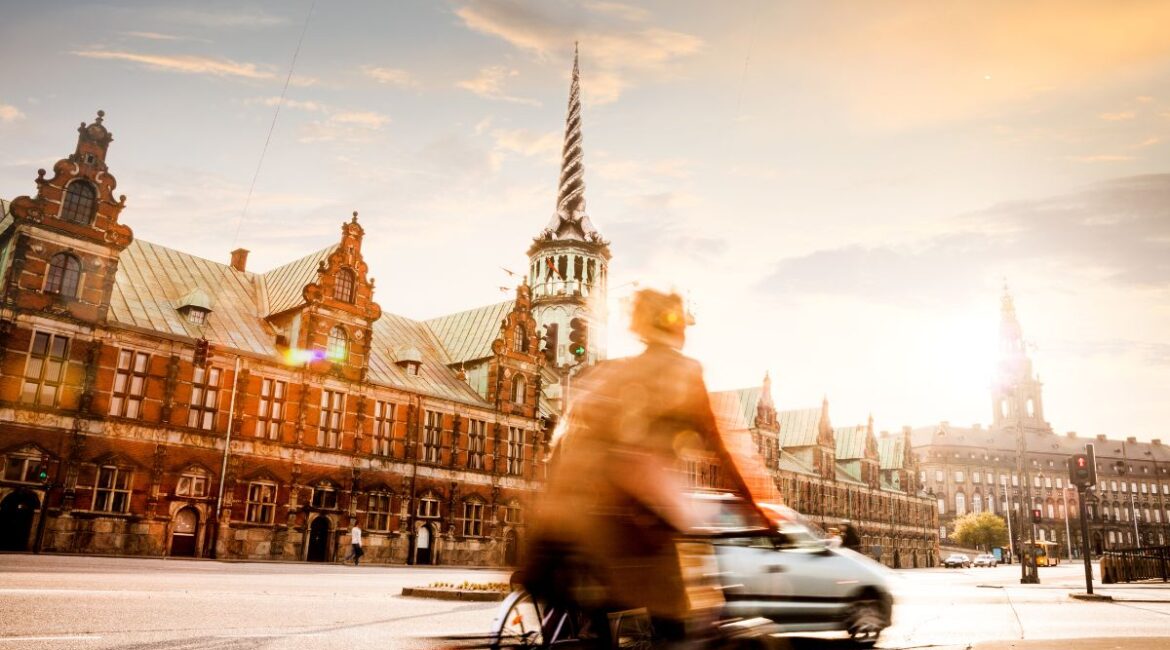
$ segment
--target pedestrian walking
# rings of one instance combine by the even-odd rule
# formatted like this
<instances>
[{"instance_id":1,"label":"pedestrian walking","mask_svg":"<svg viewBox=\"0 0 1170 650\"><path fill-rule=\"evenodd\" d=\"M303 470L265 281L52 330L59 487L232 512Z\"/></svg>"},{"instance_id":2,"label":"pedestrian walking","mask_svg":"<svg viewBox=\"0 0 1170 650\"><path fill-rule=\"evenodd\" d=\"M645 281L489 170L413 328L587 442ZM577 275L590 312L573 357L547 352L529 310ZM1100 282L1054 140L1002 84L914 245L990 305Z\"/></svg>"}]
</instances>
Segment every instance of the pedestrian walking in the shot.
<instances>
[{"instance_id":1,"label":"pedestrian walking","mask_svg":"<svg viewBox=\"0 0 1170 650\"><path fill-rule=\"evenodd\" d=\"M355 520L350 532L351 542L351 548L350 552L345 559L347 561L352 558L354 565L357 566L364 552L362 548L362 532Z\"/></svg>"}]
</instances>

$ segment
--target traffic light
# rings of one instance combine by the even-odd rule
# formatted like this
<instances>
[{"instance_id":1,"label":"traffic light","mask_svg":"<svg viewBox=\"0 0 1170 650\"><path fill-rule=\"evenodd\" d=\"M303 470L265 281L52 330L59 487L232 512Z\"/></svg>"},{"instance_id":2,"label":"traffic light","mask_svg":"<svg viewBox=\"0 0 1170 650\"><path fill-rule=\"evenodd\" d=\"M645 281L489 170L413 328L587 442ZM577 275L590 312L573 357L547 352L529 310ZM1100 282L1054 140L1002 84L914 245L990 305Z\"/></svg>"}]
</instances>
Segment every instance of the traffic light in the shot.
<instances>
[{"instance_id":1,"label":"traffic light","mask_svg":"<svg viewBox=\"0 0 1170 650\"><path fill-rule=\"evenodd\" d=\"M204 338L200 338L195 341L193 360L194 365L198 367L202 367L206 366L210 353L210 345L208 340Z\"/></svg>"},{"instance_id":2,"label":"traffic light","mask_svg":"<svg viewBox=\"0 0 1170 650\"><path fill-rule=\"evenodd\" d=\"M1040 508L1035 508L1031 510L1032 523L1040 523L1042 516L1042 512Z\"/></svg>"},{"instance_id":3,"label":"traffic light","mask_svg":"<svg viewBox=\"0 0 1170 650\"><path fill-rule=\"evenodd\" d=\"M48 481L49 476L47 462L43 462L37 465L34 471L34 475L36 479L43 483Z\"/></svg>"},{"instance_id":4,"label":"traffic light","mask_svg":"<svg viewBox=\"0 0 1170 650\"><path fill-rule=\"evenodd\" d=\"M556 322L544 325L546 332L543 337L544 345L542 349L542 353L547 363L551 366L557 366L557 360L558 334L559 326Z\"/></svg>"},{"instance_id":5,"label":"traffic light","mask_svg":"<svg viewBox=\"0 0 1170 650\"><path fill-rule=\"evenodd\" d=\"M1070 483L1079 487L1086 488L1095 484L1095 477L1092 465L1087 454L1075 454L1068 458L1069 479Z\"/></svg>"},{"instance_id":6,"label":"traffic light","mask_svg":"<svg viewBox=\"0 0 1170 650\"><path fill-rule=\"evenodd\" d=\"M570 328L569 340L570 342L569 351L578 361L583 360L587 352L588 344L588 323L586 319L578 317L571 319L569 324Z\"/></svg>"}]
</instances>

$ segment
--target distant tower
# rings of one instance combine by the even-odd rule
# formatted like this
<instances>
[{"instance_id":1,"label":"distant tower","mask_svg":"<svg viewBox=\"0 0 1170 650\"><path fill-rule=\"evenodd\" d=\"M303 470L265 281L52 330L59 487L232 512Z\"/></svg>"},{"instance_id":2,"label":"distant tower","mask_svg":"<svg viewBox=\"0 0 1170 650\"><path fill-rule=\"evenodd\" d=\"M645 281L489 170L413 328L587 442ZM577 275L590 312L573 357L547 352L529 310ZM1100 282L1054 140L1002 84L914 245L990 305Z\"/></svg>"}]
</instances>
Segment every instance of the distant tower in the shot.
<instances>
[{"instance_id":1,"label":"distant tower","mask_svg":"<svg viewBox=\"0 0 1170 650\"><path fill-rule=\"evenodd\" d=\"M606 358L606 292L609 260L611 256L608 244L594 227L586 213L582 140L578 53L575 47L556 210L545 229L535 238L528 250L534 316L540 326L557 323L559 338L557 356L557 365L575 362L567 350L570 319L585 318L589 324L589 344L584 363L590 363Z\"/></svg>"},{"instance_id":2,"label":"distant tower","mask_svg":"<svg viewBox=\"0 0 1170 650\"><path fill-rule=\"evenodd\" d=\"M1028 356L1011 294L1005 284L1001 301L1000 354L996 381L992 389L993 421L995 426L1001 427L1016 423L1017 418L1025 429L1047 430L1048 426L1044 418L1041 390L1042 384L1033 372L1032 363Z\"/></svg>"}]
</instances>

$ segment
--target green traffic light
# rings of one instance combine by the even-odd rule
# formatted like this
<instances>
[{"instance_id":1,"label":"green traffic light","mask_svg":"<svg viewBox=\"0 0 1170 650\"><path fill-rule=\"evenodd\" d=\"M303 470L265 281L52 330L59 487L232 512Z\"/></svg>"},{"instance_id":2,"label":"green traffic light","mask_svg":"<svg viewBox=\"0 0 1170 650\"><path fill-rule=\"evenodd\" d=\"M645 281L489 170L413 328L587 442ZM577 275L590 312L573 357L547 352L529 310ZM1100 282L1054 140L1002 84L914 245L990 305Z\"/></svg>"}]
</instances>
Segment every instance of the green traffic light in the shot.
<instances>
[{"instance_id":1,"label":"green traffic light","mask_svg":"<svg viewBox=\"0 0 1170 650\"><path fill-rule=\"evenodd\" d=\"M570 353L575 356L578 357L584 356L586 352L586 348L581 345L574 345L570 347Z\"/></svg>"}]
</instances>

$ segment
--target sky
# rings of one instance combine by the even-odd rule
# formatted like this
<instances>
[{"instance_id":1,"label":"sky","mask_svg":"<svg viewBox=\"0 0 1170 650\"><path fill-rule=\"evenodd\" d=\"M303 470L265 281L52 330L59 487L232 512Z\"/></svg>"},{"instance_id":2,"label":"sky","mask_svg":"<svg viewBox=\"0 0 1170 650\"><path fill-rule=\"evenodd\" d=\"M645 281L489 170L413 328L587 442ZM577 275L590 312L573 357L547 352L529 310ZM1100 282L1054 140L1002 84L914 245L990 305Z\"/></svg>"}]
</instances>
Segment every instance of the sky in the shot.
<instances>
[{"instance_id":1,"label":"sky","mask_svg":"<svg viewBox=\"0 0 1170 650\"><path fill-rule=\"evenodd\" d=\"M610 353L633 353L638 346L624 330L622 305L637 285L673 288L687 295L696 318L685 352L703 362L712 389L757 386L769 372L778 409L816 407L827 396L834 426L861 424L872 414L876 429L989 422L1001 293L1008 283L1044 390L1046 416L1056 431L1170 440L1170 40L1170 2L648 2L381 1L165 3L118 1L9 3L0 15L0 197L34 194L36 172L73 151L77 125L103 110L114 139L107 161L128 204L121 217L138 238L224 262L235 247L250 248L249 270L263 271L330 244L354 210L366 230L364 248L384 311L422 319L507 299L526 266L525 249L553 214L574 41L580 44L586 196L589 217L612 246Z\"/></svg>"}]
</instances>

